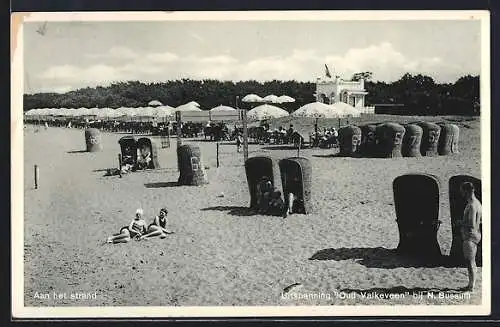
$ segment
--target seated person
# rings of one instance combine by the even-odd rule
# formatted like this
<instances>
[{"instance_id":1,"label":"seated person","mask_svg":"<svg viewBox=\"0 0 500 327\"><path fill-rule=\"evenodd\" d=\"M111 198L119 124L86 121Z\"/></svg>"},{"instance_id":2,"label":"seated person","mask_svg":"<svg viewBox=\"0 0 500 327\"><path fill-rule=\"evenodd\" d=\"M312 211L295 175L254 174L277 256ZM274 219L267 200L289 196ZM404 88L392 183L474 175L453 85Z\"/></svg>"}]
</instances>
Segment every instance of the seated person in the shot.
<instances>
[{"instance_id":1,"label":"seated person","mask_svg":"<svg viewBox=\"0 0 500 327\"><path fill-rule=\"evenodd\" d=\"M134 158L132 154L132 150L130 146L126 146L123 152L122 160L121 173L125 174L136 169L136 163L134 162Z\"/></svg>"},{"instance_id":2,"label":"seated person","mask_svg":"<svg viewBox=\"0 0 500 327\"><path fill-rule=\"evenodd\" d=\"M147 233L143 235L138 239L142 240L146 240L151 237L158 236L160 236L160 238L165 238L167 233L168 234L172 234L173 232L168 230L166 227L167 223L167 219L168 211L165 207L160 210L159 216L155 216L153 223L150 224L147 229Z\"/></svg>"},{"instance_id":3,"label":"seated person","mask_svg":"<svg viewBox=\"0 0 500 327\"><path fill-rule=\"evenodd\" d=\"M130 239L135 238L137 239L146 232L146 223L144 219L142 219L143 211L142 209L137 209L135 219L128 225L130 226L125 226L120 229L120 233L109 237L108 238L106 243L127 243Z\"/></svg>"},{"instance_id":4,"label":"seated person","mask_svg":"<svg viewBox=\"0 0 500 327\"><path fill-rule=\"evenodd\" d=\"M273 186L271 181L267 176L263 176L265 177L262 177L257 185L257 202L259 213L266 213L268 210L269 201L271 197L271 194L273 190Z\"/></svg>"},{"instance_id":5,"label":"seated person","mask_svg":"<svg viewBox=\"0 0 500 327\"><path fill-rule=\"evenodd\" d=\"M268 206L268 214L275 216L280 216L282 215L285 208L285 206L284 201L283 201L281 196L281 192L275 188L271 194Z\"/></svg>"},{"instance_id":6,"label":"seated person","mask_svg":"<svg viewBox=\"0 0 500 327\"><path fill-rule=\"evenodd\" d=\"M138 169L146 169L150 167L151 160L151 149L147 145L143 145L139 150L137 159Z\"/></svg>"},{"instance_id":7,"label":"seated person","mask_svg":"<svg viewBox=\"0 0 500 327\"><path fill-rule=\"evenodd\" d=\"M284 212L283 214L284 218L293 213L298 211L298 208L302 206L303 199L299 198L298 195L301 189L302 185L300 185L301 181L297 176L295 177L294 177L292 181L288 187L288 191L285 195L286 204L287 208Z\"/></svg>"}]
</instances>

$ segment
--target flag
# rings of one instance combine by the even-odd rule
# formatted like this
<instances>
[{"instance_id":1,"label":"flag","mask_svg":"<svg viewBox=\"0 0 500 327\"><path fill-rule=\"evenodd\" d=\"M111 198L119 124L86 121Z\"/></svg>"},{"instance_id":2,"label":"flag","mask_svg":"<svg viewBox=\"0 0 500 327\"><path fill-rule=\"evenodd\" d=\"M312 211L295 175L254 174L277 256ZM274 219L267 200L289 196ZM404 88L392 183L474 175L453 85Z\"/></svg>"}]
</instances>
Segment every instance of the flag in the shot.
<instances>
[{"instance_id":1,"label":"flag","mask_svg":"<svg viewBox=\"0 0 500 327\"><path fill-rule=\"evenodd\" d=\"M325 73L327 77L331 78L331 75L328 67L325 63Z\"/></svg>"}]
</instances>

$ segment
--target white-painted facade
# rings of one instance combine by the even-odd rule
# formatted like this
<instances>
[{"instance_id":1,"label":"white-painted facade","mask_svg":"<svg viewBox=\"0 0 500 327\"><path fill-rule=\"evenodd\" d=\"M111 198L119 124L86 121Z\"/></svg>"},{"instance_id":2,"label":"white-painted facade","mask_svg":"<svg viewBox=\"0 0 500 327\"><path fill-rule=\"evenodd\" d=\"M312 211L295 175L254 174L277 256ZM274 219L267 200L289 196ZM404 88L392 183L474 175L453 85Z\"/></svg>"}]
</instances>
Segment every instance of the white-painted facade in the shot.
<instances>
[{"instance_id":1,"label":"white-painted facade","mask_svg":"<svg viewBox=\"0 0 500 327\"><path fill-rule=\"evenodd\" d=\"M374 107L365 107L365 97L367 93L364 87L364 80L362 79L358 81L346 81L338 77L333 78L318 78L316 84L316 101L328 104L332 104L340 101L360 109L364 113L374 113Z\"/></svg>"}]
</instances>

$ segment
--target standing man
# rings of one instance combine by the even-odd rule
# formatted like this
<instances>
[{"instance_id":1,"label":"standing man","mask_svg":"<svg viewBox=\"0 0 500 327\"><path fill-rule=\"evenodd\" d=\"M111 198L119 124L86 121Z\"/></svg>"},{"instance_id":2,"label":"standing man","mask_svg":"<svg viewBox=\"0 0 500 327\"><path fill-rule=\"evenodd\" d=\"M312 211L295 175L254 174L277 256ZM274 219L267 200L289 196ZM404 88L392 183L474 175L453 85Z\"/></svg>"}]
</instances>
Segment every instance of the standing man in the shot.
<instances>
[{"instance_id":1,"label":"standing man","mask_svg":"<svg viewBox=\"0 0 500 327\"><path fill-rule=\"evenodd\" d=\"M476 258L477 248L481 238L481 232L480 228L482 216L482 207L480 202L475 196L473 183L466 182L461 185L460 191L463 197L466 199L467 203L464 212L462 221L460 223L463 246L463 250L464 256L467 262L467 266L469 282L465 290L470 292L473 291L476 277Z\"/></svg>"}]
</instances>

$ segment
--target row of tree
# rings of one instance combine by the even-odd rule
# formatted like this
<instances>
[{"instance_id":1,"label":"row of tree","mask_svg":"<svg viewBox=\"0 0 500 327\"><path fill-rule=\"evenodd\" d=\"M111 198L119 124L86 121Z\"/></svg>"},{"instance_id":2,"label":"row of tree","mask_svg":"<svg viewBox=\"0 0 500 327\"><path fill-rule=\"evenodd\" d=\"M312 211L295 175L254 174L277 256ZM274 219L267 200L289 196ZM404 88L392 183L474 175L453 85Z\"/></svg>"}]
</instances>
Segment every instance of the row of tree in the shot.
<instances>
[{"instance_id":1,"label":"row of tree","mask_svg":"<svg viewBox=\"0 0 500 327\"><path fill-rule=\"evenodd\" d=\"M252 93L262 96L271 94L292 96L296 103L279 105L290 112L307 103L315 101L315 84L310 82L284 81L275 80L266 82L249 81L233 82L208 79L202 80L184 79L159 83L144 83L137 81L115 83L107 87L84 88L62 94L50 93L24 94L24 110L35 108L51 108L108 107L113 108L146 106L149 101L156 100L174 107L195 100L206 110L222 104L236 107L237 96L241 99L244 95ZM447 114L460 115L479 115L479 76L463 76L454 83L437 84L430 76L405 74L401 79L391 83L370 81L371 72L356 73L352 79L366 78L365 87L368 93L366 100L366 105L375 105L377 111L382 111L384 107L378 105L389 105L385 111L396 114L439 115ZM248 108L253 105L238 101L239 108Z\"/></svg>"}]
</instances>

